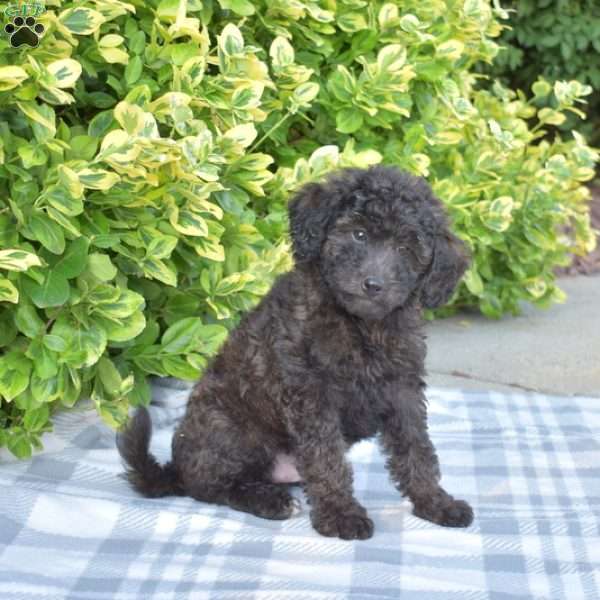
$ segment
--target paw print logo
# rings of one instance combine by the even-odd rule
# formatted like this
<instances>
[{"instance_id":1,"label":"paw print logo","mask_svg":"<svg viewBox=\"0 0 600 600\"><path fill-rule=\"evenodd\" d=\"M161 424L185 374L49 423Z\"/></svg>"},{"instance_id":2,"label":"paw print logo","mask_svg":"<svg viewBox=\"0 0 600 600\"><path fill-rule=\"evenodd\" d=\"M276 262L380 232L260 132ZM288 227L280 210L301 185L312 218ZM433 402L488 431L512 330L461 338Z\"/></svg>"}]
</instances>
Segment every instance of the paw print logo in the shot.
<instances>
[{"instance_id":1,"label":"paw print logo","mask_svg":"<svg viewBox=\"0 0 600 600\"><path fill-rule=\"evenodd\" d=\"M4 30L10 37L10 42L13 47L18 47L24 44L34 48L38 46L39 40L44 31L44 26L36 21L32 15L25 18L21 16L17 16L12 19L12 23L5 24Z\"/></svg>"}]
</instances>

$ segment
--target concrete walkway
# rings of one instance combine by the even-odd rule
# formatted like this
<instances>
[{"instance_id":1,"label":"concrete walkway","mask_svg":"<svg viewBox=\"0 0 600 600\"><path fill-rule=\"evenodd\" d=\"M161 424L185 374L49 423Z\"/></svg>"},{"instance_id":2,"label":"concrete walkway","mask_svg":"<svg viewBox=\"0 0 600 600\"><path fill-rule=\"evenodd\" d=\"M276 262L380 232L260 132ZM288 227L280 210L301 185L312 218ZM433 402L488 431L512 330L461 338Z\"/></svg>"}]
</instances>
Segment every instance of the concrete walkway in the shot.
<instances>
[{"instance_id":1,"label":"concrete walkway","mask_svg":"<svg viewBox=\"0 0 600 600\"><path fill-rule=\"evenodd\" d=\"M472 313L462 313L450 318L435 321L427 325L428 343L428 385L479 390L519 391L523 390L562 395L588 395L600 397L600 275L560 278L559 285L569 295L565 303L544 310L526 306L521 316L494 321Z\"/></svg>"}]
</instances>

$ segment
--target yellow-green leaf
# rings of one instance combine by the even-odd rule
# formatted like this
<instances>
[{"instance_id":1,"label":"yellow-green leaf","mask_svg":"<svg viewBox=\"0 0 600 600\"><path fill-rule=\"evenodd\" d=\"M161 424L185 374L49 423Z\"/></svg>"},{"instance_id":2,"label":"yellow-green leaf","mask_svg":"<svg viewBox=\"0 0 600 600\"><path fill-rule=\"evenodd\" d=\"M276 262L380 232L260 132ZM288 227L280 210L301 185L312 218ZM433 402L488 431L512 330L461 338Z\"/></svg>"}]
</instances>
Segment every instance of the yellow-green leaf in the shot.
<instances>
[{"instance_id":1,"label":"yellow-green leaf","mask_svg":"<svg viewBox=\"0 0 600 600\"><path fill-rule=\"evenodd\" d=\"M110 34L103 36L100 40L98 44L102 48L112 48L117 47L123 43L124 39L121 35L115 34Z\"/></svg>"},{"instance_id":2,"label":"yellow-green leaf","mask_svg":"<svg viewBox=\"0 0 600 600\"><path fill-rule=\"evenodd\" d=\"M48 156L44 150L38 145L29 144L31 145L19 146L17 151L22 161L24 167L28 169L35 166L39 166L44 164L47 162Z\"/></svg>"},{"instance_id":3,"label":"yellow-green leaf","mask_svg":"<svg viewBox=\"0 0 600 600\"><path fill-rule=\"evenodd\" d=\"M42 126L46 130L48 137L55 137L56 131L54 113L51 107L43 105L39 105L33 101L23 102L16 103L23 113L32 121ZM43 113L46 112L48 116Z\"/></svg>"},{"instance_id":4,"label":"yellow-green leaf","mask_svg":"<svg viewBox=\"0 0 600 600\"><path fill-rule=\"evenodd\" d=\"M137 135L144 126L145 118L145 112L137 105L122 101L115 106L114 113L115 119L128 134L133 135Z\"/></svg>"},{"instance_id":5,"label":"yellow-green leaf","mask_svg":"<svg viewBox=\"0 0 600 600\"><path fill-rule=\"evenodd\" d=\"M535 299L539 298L545 294L548 288L547 284L542 277L538 277L528 279L524 281L525 288L529 293Z\"/></svg>"},{"instance_id":6,"label":"yellow-green leaf","mask_svg":"<svg viewBox=\"0 0 600 600\"><path fill-rule=\"evenodd\" d=\"M273 66L281 68L293 64L295 56L294 49L287 39L281 36L277 36L273 41L270 47L269 54L272 60Z\"/></svg>"},{"instance_id":7,"label":"yellow-green leaf","mask_svg":"<svg viewBox=\"0 0 600 600\"><path fill-rule=\"evenodd\" d=\"M47 65L47 69L55 77L55 86L59 88L73 87L80 76L82 72L82 67L80 63L72 59L62 59L53 62Z\"/></svg>"},{"instance_id":8,"label":"yellow-green leaf","mask_svg":"<svg viewBox=\"0 0 600 600\"><path fill-rule=\"evenodd\" d=\"M459 131L443 131L435 134L434 141L435 143L445 145L451 145L459 143L463 138L463 134Z\"/></svg>"},{"instance_id":9,"label":"yellow-green leaf","mask_svg":"<svg viewBox=\"0 0 600 600\"><path fill-rule=\"evenodd\" d=\"M220 36L218 36L218 45L221 52L227 56L232 56L241 53L244 47L244 42L243 37L239 29L234 24L230 23L224 27Z\"/></svg>"},{"instance_id":10,"label":"yellow-green leaf","mask_svg":"<svg viewBox=\"0 0 600 600\"><path fill-rule=\"evenodd\" d=\"M62 185L70 194L73 198L81 198L83 194L83 186L79 179L77 173L65 165L59 165L57 170L58 170L59 181Z\"/></svg>"},{"instance_id":11,"label":"yellow-green leaf","mask_svg":"<svg viewBox=\"0 0 600 600\"><path fill-rule=\"evenodd\" d=\"M18 86L26 79L30 76L28 74L25 70L18 66L2 66L0 69L0 91L8 90Z\"/></svg>"},{"instance_id":12,"label":"yellow-green leaf","mask_svg":"<svg viewBox=\"0 0 600 600\"><path fill-rule=\"evenodd\" d=\"M5 278L0 277L0 302L18 303L19 298L19 294L17 289L12 282Z\"/></svg>"},{"instance_id":13,"label":"yellow-green leaf","mask_svg":"<svg viewBox=\"0 0 600 600\"><path fill-rule=\"evenodd\" d=\"M232 103L235 109L242 110L248 110L259 106L261 97L264 90L264 85L256 81L254 81L237 87L232 96Z\"/></svg>"},{"instance_id":14,"label":"yellow-green leaf","mask_svg":"<svg viewBox=\"0 0 600 600\"><path fill-rule=\"evenodd\" d=\"M378 15L378 21L381 29L385 29L393 26L399 23L399 12L398 8L395 4L389 3L385 3L381 8Z\"/></svg>"},{"instance_id":15,"label":"yellow-green leaf","mask_svg":"<svg viewBox=\"0 0 600 600\"><path fill-rule=\"evenodd\" d=\"M253 3L249 0L219 0L219 4L225 9L229 9L239 15L244 16L249 16L255 13L255 9Z\"/></svg>"},{"instance_id":16,"label":"yellow-green leaf","mask_svg":"<svg viewBox=\"0 0 600 600\"><path fill-rule=\"evenodd\" d=\"M305 82L297 87L294 91L293 96L298 103L302 105L307 105L318 95L320 87L318 83L312 82Z\"/></svg>"},{"instance_id":17,"label":"yellow-green leaf","mask_svg":"<svg viewBox=\"0 0 600 600\"><path fill-rule=\"evenodd\" d=\"M383 73L391 71L396 71L403 67L406 61L407 53L405 48L399 44L390 44L380 50L377 57L377 63L379 70Z\"/></svg>"},{"instance_id":18,"label":"yellow-green leaf","mask_svg":"<svg viewBox=\"0 0 600 600\"><path fill-rule=\"evenodd\" d=\"M245 284L254 280L254 276L248 273L235 273L219 281L214 292L216 296L226 296L244 289Z\"/></svg>"},{"instance_id":19,"label":"yellow-green leaf","mask_svg":"<svg viewBox=\"0 0 600 600\"><path fill-rule=\"evenodd\" d=\"M44 195L49 205L67 216L77 216L83 212L83 205L82 194L78 196L73 195L64 185L54 185L49 187ZM82 190L84 188L79 184Z\"/></svg>"},{"instance_id":20,"label":"yellow-green leaf","mask_svg":"<svg viewBox=\"0 0 600 600\"><path fill-rule=\"evenodd\" d=\"M357 32L368 28L367 22L364 15L360 12L355 12L351 13L346 13L338 16L336 22L337 26L343 31L350 33Z\"/></svg>"},{"instance_id":21,"label":"yellow-green leaf","mask_svg":"<svg viewBox=\"0 0 600 600\"><path fill-rule=\"evenodd\" d=\"M225 258L225 254L223 246L221 245L216 237L212 235L209 235L205 237L198 239L194 247L198 255L217 262L223 262Z\"/></svg>"},{"instance_id":22,"label":"yellow-green leaf","mask_svg":"<svg viewBox=\"0 0 600 600\"><path fill-rule=\"evenodd\" d=\"M100 47L98 50L106 62L110 64L127 64L129 59L129 55L126 51L119 48L104 48Z\"/></svg>"},{"instance_id":23,"label":"yellow-green leaf","mask_svg":"<svg viewBox=\"0 0 600 600\"><path fill-rule=\"evenodd\" d=\"M41 266L41 261L35 254L19 249L6 249L0 251L0 269L15 271L25 271L33 266Z\"/></svg>"},{"instance_id":24,"label":"yellow-green leaf","mask_svg":"<svg viewBox=\"0 0 600 600\"><path fill-rule=\"evenodd\" d=\"M80 181L84 187L99 190L105 191L109 189L114 185L120 181L120 177L115 173L100 169L85 168L77 173Z\"/></svg>"},{"instance_id":25,"label":"yellow-green leaf","mask_svg":"<svg viewBox=\"0 0 600 600\"><path fill-rule=\"evenodd\" d=\"M208 228L205 219L199 215L189 210L177 210L170 213L170 223L175 229L185 235L200 237L208 236Z\"/></svg>"},{"instance_id":26,"label":"yellow-green leaf","mask_svg":"<svg viewBox=\"0 0 600 600\"><path fill-rule=\"evenodd\" d=\"M482 280L475 266L473 266L467 270L463 278L463 280L468 289L473 295L477 296L481 296L484 291L484 285Z\"/></svg>"},{"instance_id":27,"label":"yellow-green leaf","mask_svg":"<svg viewBox=\"0 0 600 600\"><path fill-rule=\"evenodd\" d=\"M228 130L224 135L225 138L230 139L243 146L244 147L250 146L257 136L257 132L253 123L247 123L238 125Z\"/></svg>"},{"instance_id":28,"label":"yellow-green leaf","mask_svg":"<svg viewBox=\"0 0 600 600\"><path fill-rule=\"evenodd\" d=\"M89 8L78 7L63 11L59 16L59 21L72 33L78 35L88 35L95 32L104 23L105 19L103 15L99 12Z\"/></svg>"},{"instance_id":29,"label":"yellow-green leaf","mask_svg":"<svg viewBox=\"0 0 600 600\"><path fill-rule=\"evenodd\" d=\"M177 273L165 264L162 260L158 259L147 258L143 261L142 266L145 275L150 278L158 280L173 287L177 285Z\"/></svg>"},{"instance_id":30,"label":"yellow-green leaf","mask_svg":"<svg viewBox=\"0 0 600 600\"><path fill-rule=\"evenodd\" d=\"M324 173L337 167L339 162L339 150L337 146L333 145L326 145L314 151L309 159L308 164L315 174Z\"/></svg>"},{"instance_id":31,"label":"yellow-green leaf","mask_svg":"<svg viewBox=\"0 0 600 600\"><path fill-rule=\"evenodd\" d=\"M497 198L492 201L489 208L489 212L506 216L511 214L514 207L514 199L509 196L502 196Z\"/></svg>"},{"instance_id":32,"label":"yellow-green leaf","mask_svg":"<svg viewBox=\"0 0 600 600\"><path fill-rule=\"evenodd\" d=\"M548 82L543 79L539 79L533 84L531 89L533 93L536 97L541 98L546 97L552 90L552 86Z\"/></svg>"},{"instance_id":33,"label":"yellow-green leaf","mask_svg":"<svg viewBox=\"0 0 600 600\"><path fill-rule=\"evenodd\" d=\"M417 33L420 28L422 28L422 25L419 19L414 15L409 13L404 15L400 19L400 27L405 31L409 33Z\"/></svg>"},{"instance_id":34,"label":"yellow-green leaf","mask_svg":"<svg viewBox=\"0 0 600 600\"><path fill-rule=\"evenodd\" d=\"M164 114L170 114L173 110L175 108L179 106L188 106L192 98L187 94L180 92L169 92L164 94L149 104L148 110L157 116Z\"/></svg>"},{"instance_id":35,"label":"yellow-green leaf","mask_svg":"<svg viewBox=\"0 0 600 600\"><path fill-rule=\"evenodd\" d=\"M116 161L120 163L128 162L134 160L139 151L133 144L130 135L122 129L110 131L104 138L101 145L101 151L98 158Z\"/></svg>"},{"instance_id":36,"label":"yellow-green leaf","mask_svg":"<svg viewBox=\"0 0 600 600\"><path fill-rule=\"evenodd\" d=\"M553 125L560 125L566 120L566 116L564 114L550 108L546 107L541 109L538 113L538 118L541 122L546 123Z\"/></svg>"},{"instance_id":37,"label":"yellow-green leaf","mask_svg":"<svg viewBox=\"0 0 600 600\"><path fill-rule=\"evenodd\" d=\"M446 58L454 61L458 59L462 54L464 50L464 44L460 41L456 39L452 39L443 43L437 47L436 52L438 56L442 58Z\"/></svg>"}]
</instances>

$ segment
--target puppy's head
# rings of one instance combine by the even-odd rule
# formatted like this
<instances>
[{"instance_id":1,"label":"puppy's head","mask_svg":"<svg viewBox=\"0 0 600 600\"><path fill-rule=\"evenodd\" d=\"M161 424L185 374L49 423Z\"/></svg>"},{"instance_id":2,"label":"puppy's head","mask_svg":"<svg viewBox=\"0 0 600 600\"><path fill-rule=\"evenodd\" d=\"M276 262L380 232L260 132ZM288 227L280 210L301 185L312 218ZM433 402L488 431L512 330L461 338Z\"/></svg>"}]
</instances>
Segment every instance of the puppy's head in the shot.
<instances>
[{"instance_id":1,"label":"puppy's head","mask_svg":"<svg viewBox=\"0 0 600 600\"><path fill-rule=\"evenodd\" d=\"M290 227L296 264L309 263L317 264L337 302L353 315L370 320L381 319L414 298L424 307L433 308L443 305L449 298L468 265L464 244L450 231L442 203L435 197L425 180L389 167L374 167L366 170L347 169L337 173L322 184L309 184L302 188L289 204Z\"/></svg>"}]
</instances>

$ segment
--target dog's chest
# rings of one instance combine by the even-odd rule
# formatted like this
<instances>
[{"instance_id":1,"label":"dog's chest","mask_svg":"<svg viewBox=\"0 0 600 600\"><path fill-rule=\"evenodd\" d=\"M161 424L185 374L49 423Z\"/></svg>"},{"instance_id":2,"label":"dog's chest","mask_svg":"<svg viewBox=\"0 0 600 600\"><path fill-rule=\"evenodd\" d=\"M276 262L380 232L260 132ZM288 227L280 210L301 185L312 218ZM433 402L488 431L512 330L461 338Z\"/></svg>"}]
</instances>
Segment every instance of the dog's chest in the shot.
<instances>
[{"instance_id":1,"label":"dog's chest","mask_svg":"<svg viewBox=\"0 0 600 600\"><path fill-rule=\"evenodd\" d=\"M360 331L347 323L328 323L323 329L328 335L313 336L309 351L312 365L328 380L344 387L344 384L373 387L380 380L393 378L404 372L414 370L420 353L411 336L407 337L380 326L367 331Z\"/></svg>"}]
</instances>

